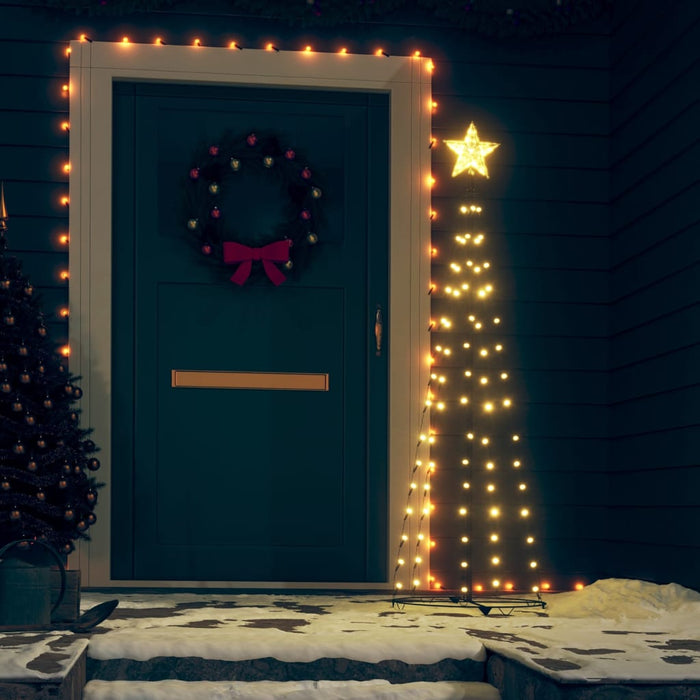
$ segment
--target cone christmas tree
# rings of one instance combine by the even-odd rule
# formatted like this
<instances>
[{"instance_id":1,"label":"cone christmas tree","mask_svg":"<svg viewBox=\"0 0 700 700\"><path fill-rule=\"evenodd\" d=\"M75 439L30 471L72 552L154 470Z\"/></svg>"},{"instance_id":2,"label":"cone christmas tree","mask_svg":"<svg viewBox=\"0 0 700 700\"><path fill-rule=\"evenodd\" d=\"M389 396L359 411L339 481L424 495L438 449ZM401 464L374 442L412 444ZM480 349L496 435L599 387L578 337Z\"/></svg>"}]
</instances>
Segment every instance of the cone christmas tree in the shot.
<instances>
[{"instance_id":1,"label":"cone christmas tree","mask_svg":"<svg viewBox=\"0 0 700 700\"><path fill-rule=\"evenodd\" d=\"M74 549L74 540L87 537L87 530L96 520L94 509L97 499L97 487L91 473L99 468L99 460L93 456L97 447L79 423L80 411L74 406L83 393L64 366L51 341L34 287L22 272L20 261L7 253L7 214L2 187L0 183L0 547L16 540L39 540L52 546L61 553L68 554Z\"/></svg>"}]
</instances>

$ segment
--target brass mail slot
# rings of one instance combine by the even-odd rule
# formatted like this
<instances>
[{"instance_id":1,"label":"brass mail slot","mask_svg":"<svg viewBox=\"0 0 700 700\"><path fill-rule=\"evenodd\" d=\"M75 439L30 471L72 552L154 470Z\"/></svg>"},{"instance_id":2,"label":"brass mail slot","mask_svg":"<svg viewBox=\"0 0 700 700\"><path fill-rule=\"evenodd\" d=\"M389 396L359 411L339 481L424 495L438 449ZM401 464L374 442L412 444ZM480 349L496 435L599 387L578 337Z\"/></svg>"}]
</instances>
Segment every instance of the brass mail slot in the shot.
<instances>
[{"instance_id":1,"label":"brass mail slot","mask_svg":"<svg viewBox=\"0 0 700 700\"><path fill-rule=\"evenodd\" d=\"M329 391L329 373L295 373L273 372L258 372L191 370L171 370L171 386L179 388L206 388L239 389L295 390L310 391Z\"/></svg>"}]
</instances>

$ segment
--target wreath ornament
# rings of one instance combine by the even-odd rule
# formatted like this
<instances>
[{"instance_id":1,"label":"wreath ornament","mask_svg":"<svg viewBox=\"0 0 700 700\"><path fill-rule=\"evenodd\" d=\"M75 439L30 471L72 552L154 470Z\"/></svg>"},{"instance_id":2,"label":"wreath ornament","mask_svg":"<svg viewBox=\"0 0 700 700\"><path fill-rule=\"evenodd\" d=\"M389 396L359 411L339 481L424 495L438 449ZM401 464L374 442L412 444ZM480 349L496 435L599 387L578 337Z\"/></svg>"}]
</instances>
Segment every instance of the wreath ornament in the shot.
<instances>
[{"instance_id":1,"label":"wreath ornament","mask_svg":"<svg viewBox=\"0 0 700 700\"><path fill-rule=\"evenodd\" d=\"M226 265L238 265L229 280L242 287L260 267L269 280L277 287L287 278L279 266L289 272L296 262L305 262L309 248L319 242L318 227L320 223L320 202L323 193L307 160L291 147L282 148L276 135L260 136L252 132L244 136L233 137L225 133L218 142L196 152L186 180L187 200L186 229L195 236L202 254L221 261ZM262 245L249 245L241 239L234 213L224 206L222 196L227 188L240 184L246 175L257 172L279 182L281 194L286 197L287 218L276 225L272 235L277 239Z\"/></svg>"}]
</instances>

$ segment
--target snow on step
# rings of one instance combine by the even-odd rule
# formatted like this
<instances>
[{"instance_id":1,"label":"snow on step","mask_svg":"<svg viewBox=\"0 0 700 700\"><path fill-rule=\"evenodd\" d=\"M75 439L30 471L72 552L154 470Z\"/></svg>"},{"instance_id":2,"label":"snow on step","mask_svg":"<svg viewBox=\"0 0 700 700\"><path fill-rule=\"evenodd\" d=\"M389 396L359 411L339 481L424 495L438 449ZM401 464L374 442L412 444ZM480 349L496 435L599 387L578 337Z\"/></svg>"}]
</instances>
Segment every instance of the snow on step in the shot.
<instances>
[{"instance_id":1,"label":"snow on step","mask_svg":"<svg viewBox=\"0 0 700 700\"><path fill-rule=\"evenodd\" d=\"M427 614L421 609L402 610L392 607L390 599L381 596L335 595L294 596L288 595L243 594L237 595L176 594L161 596L142 594L121 594L118 608L101 626L102 634L92 635L87 655L96 660L127 659L142 661L160 657L191 657L227 661L240 661L270 657L289 663L296 662L308 663L324 658L345 658L368 663L395 660L411 664L434 664L446 659L485 661L486 655L483 644L465 633L471 617L454 609L437 609ZM103 603L104 594L87 594L85 604Z\"/></svg>"},{"instance_id":2,"label":"snow on step","mask_svg":"<svg viewBox=\"0 0 700 700\"><path fill-rule=\"evenodd\" d=\"M205 681L193 682L170 680L153 682L141 681L104 681L94 680L86 683L83 700L325 700L500 700L501 696L496 688L485 683L473 682L417 682L402 684L393 684L383 680L359 681L306 681L284 682L263 681L253 682L209 682Z\"/></svg>"}]
</instances>

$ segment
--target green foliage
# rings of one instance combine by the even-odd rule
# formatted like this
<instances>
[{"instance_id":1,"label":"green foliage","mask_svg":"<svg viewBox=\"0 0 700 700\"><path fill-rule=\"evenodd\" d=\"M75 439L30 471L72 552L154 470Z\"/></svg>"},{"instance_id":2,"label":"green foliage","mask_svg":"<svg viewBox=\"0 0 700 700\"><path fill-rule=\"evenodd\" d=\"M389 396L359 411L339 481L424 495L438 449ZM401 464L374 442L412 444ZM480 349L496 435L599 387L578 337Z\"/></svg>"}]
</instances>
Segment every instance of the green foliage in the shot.
<instances>
[{"instance_id":1,"label":"green foliage","mask_svg":"<svg viewBox=\"0 0 700 700\"><path fill-rule=\"evenodd\" d=\"M186 212L183 224L194 237L200 250L213 260L224 260L223 248L225 241L232 241L248 246L258 247L284 240L290 243L290 258L285 268L299 270L308 262L309 252L322 237L323 221L322 203L323 197L318 174L304 156L274 134L261 132L236 135L227 132L211 144L202 145L193 156L185 187ZM257 207L259 220L268 204L273 209L275 202L260 201L249 190L245 197L245 183L250 188L251 182L260 184L269 183L283 204L285 216L268 230L254 228L247 230L241 225L240 211ZM244 194L236 194L243 187ZM254 274L261 273L258 267Z\"/></svg>"},{"instance_id":2,"label":"green foliage","mask_svg":"<svg viewBox=\"0 0 700 700\"><path fill-rule=\"evenodd\" d=\"M7 254L4 233L0 227L0 547L14 540L36 539L46 542L65 555L74 549L73 540L87 537L86 531L95 521L94 509L97 499L97 486L89 472L99 469L99 461L91 455L97 450L93 441L87 438L89 431L79 428L80 412L74 405L83 393L75 384L76 378L66 371L50 339L34 288L23 273L19 259Z\"/></svg>"}]
</instances>

